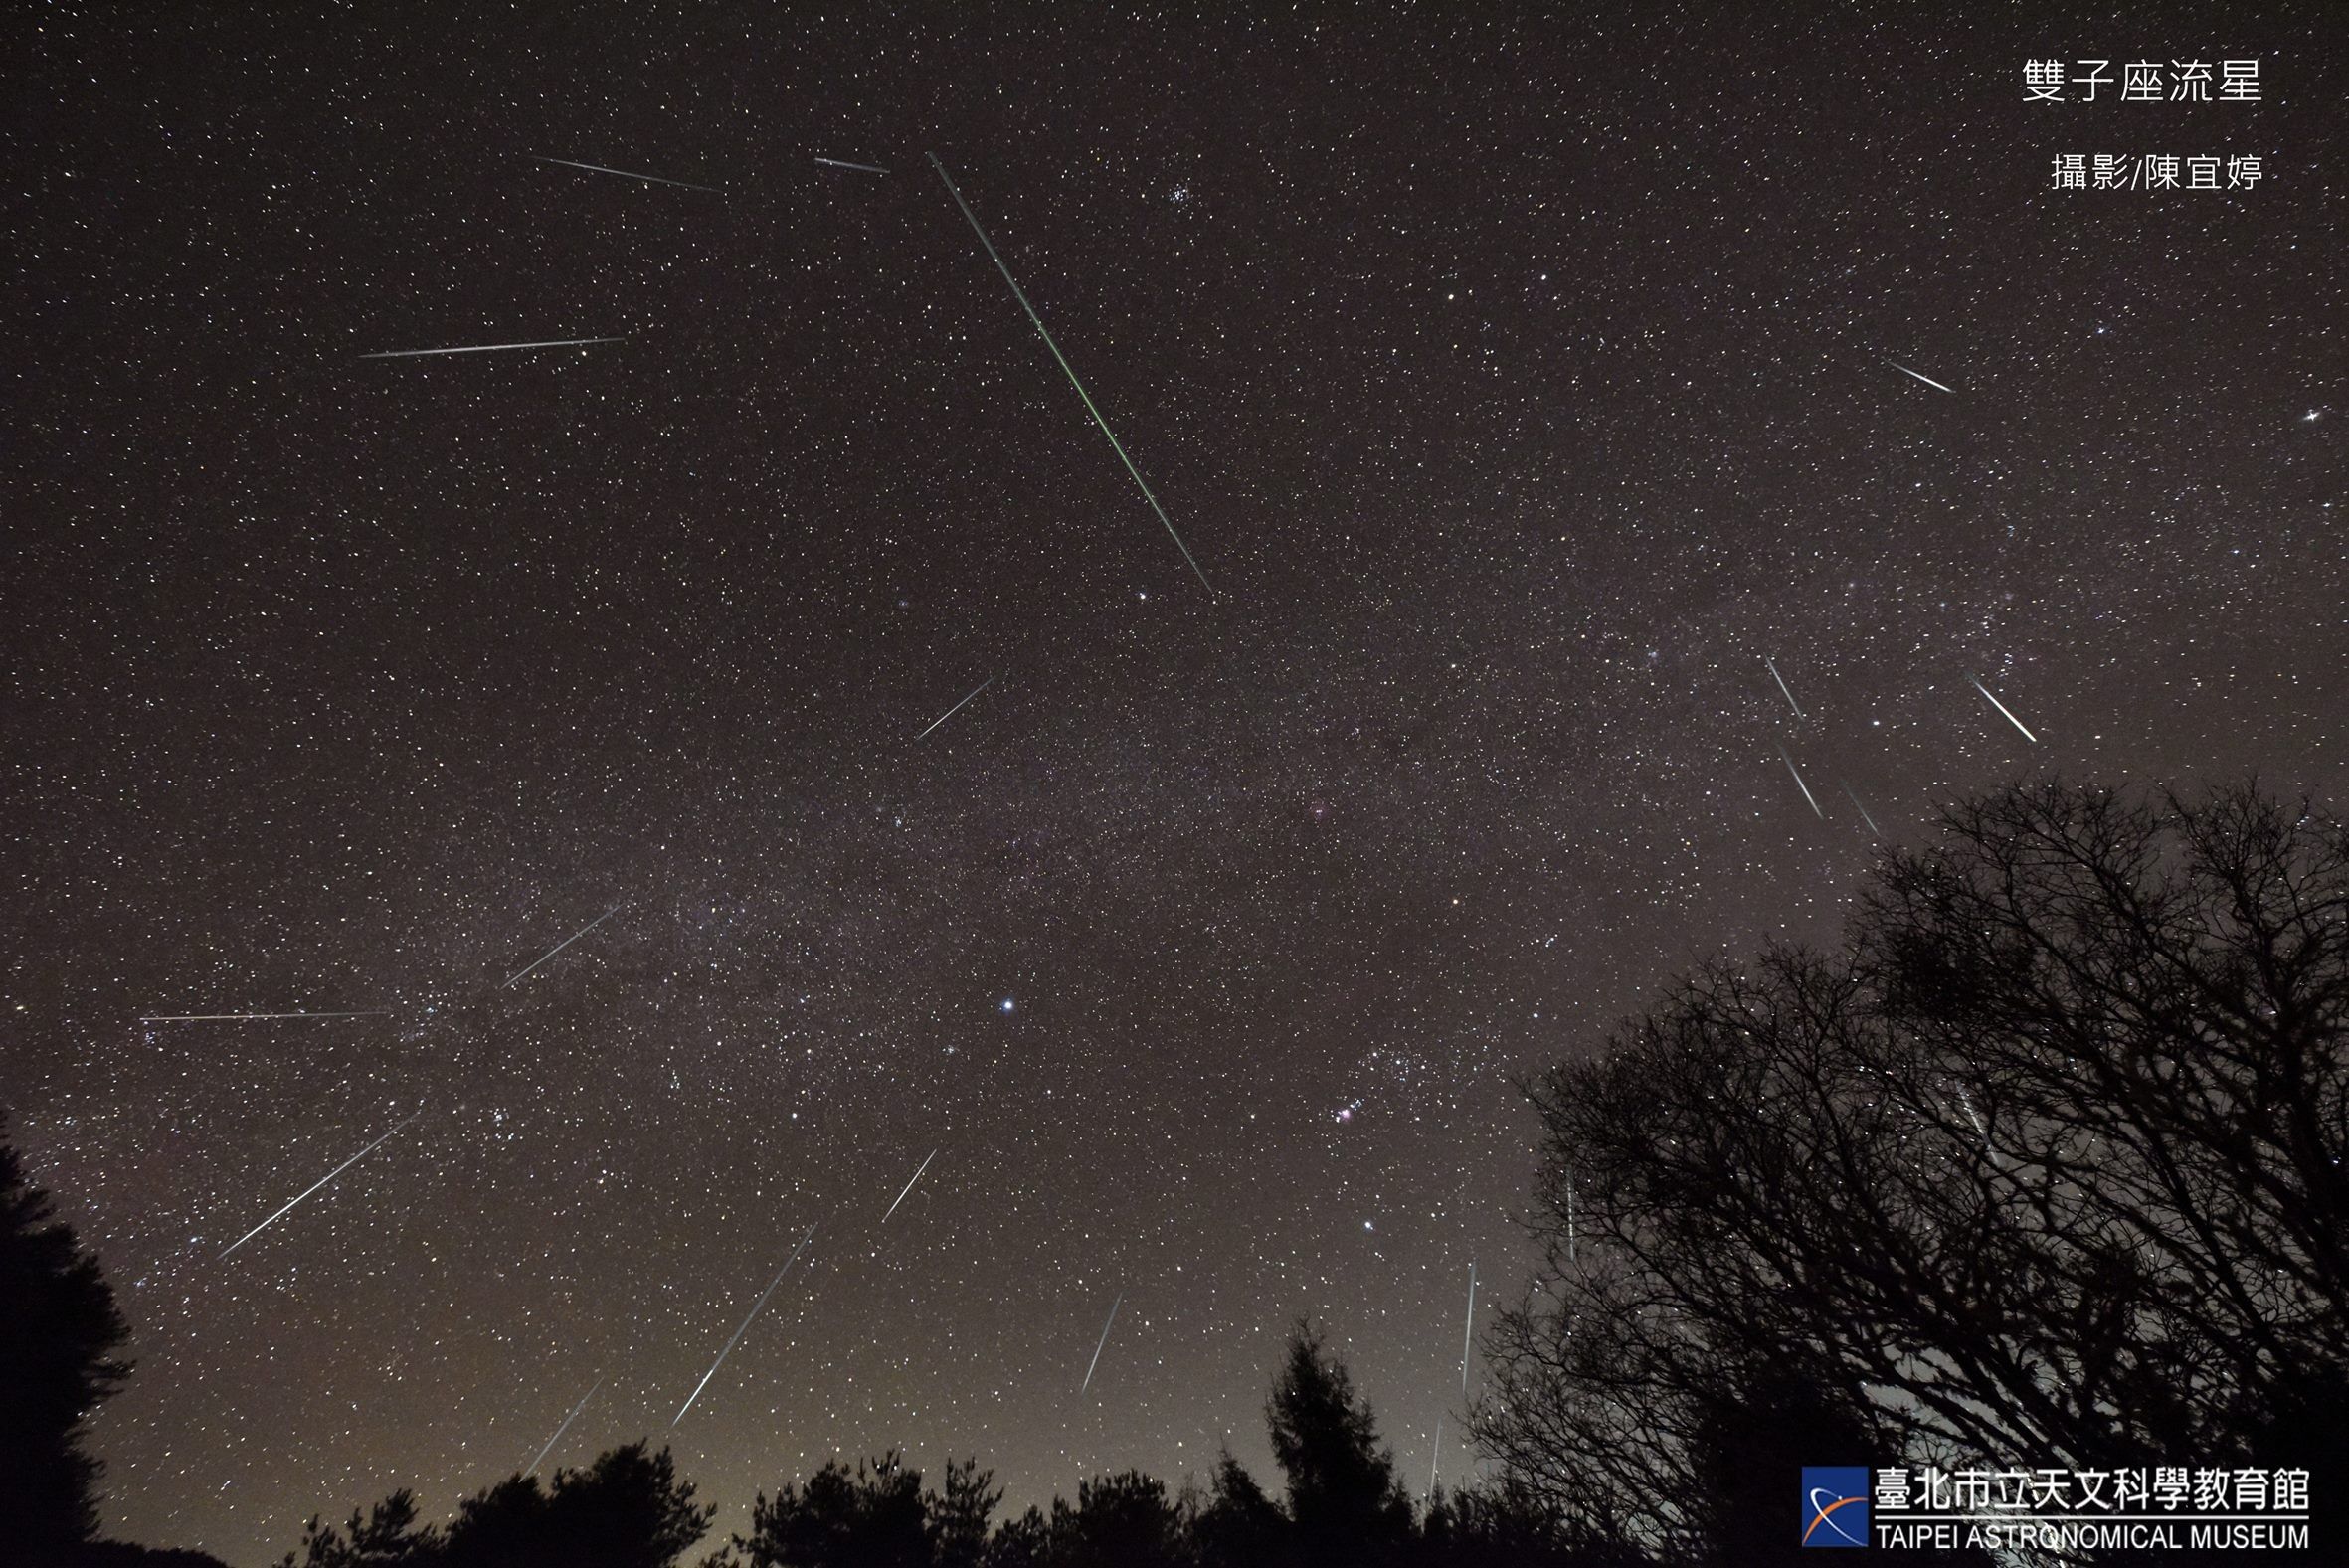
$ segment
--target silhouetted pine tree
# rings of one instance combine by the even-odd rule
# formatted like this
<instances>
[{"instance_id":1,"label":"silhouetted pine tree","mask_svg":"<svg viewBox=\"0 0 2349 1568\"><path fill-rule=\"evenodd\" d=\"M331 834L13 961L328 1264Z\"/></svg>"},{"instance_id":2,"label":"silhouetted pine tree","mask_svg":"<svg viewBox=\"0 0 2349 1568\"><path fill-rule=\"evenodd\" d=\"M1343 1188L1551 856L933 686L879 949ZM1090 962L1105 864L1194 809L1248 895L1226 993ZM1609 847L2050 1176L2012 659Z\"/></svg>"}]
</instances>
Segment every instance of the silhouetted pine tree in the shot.
<instances>
[{"instance_id":1,"label":"silhouetted pine tree","mask_svg":"<svg viewBox=\"0 0 2349 1568\"><path fill-rule=\"evenodd\" d=\"M1298 1323L1266 1411L1273 1451L1286 1479L1296 1560L1306 1568L1369 1568L1400 1560L1413 1535L1411 1507L1393 1469L1392 1453L1379 1449L1372 1410L1355 1396L1348 1371L1338 1358L1325 1354L1321 1335L1308 1320Z\"/></svg>"},{"instance_id":2,"label":"silhouetted pine tree","mask_svg":"<svg viewBox=\"0 0 2349 1568\"><path fill-rule=\"evenodd\" d=\"M57 1220L48 1194L28 1182L15 1149L0 1141L0 1541L26 1561L64 1560L96 1532L95 1481L103 1467L83 1449L83 1421L119 1387L130 1365L115 1357L128 1332L96 1261L83 1250L71 1228Z\"/></svg>"}]
</instances>

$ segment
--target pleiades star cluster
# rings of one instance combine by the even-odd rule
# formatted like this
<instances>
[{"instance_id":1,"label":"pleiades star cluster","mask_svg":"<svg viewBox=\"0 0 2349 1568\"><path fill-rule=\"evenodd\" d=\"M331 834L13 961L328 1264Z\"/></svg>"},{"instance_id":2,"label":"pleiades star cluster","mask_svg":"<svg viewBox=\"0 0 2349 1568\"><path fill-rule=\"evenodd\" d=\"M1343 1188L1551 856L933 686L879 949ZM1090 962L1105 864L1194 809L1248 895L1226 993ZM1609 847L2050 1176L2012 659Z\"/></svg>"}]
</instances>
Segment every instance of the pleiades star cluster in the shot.
<instances>
[{"instance_id":1,"label":"pleiades star cluster","mask_svg":"<svg viewBox=\"0 0 2349 1568\"><path fill-rule=\"evenodd\" d=\"M1327 1325L1414 1485L1476 1473L1459 1439L1469 1268L1480 1317L1520 1292L1535 1130L1512 1080L1586 1053L1676 971L1779 938L1828 942L1883 846L1924 840L1943 801L2015 778L2264 783L2339 806L2349 689L2343 560L2342 31L2330 6L2063 9L1639 4L1562 8L691 7L27 7L9 20L6 667L0 1096L31 1170L101 1259L134 1331L135 1376L93 1422L110 1531L259 1565L297 1543L301 1522L413 1485L432 1514L514 1470L651 1436L739 1529L751 1497L841 1454L980 1455L1023 1505L1108 1467L1204 1473L1222 1445L1268 1475L1261 1405L1282 1336L1301 1314ZM2259 102L2031 102L2027 61L2258 60ZM2221 190L2067 189L2060 159L2162 151L2260 158L2258 183Z\"/></svg>"}]
</instances>

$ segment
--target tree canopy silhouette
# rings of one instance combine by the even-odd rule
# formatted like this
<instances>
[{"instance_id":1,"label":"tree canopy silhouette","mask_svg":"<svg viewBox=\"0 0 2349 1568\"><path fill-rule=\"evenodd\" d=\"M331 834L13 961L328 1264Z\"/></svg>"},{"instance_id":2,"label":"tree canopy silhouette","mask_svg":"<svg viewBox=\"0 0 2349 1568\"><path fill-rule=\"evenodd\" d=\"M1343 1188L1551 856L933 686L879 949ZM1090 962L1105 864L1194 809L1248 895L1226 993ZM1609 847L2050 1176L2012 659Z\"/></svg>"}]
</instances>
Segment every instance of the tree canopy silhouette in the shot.
<instances>
[{"instance_id":1,"label":"tree canopy silhouette","mask_svg":"<svg viewBox=\"0 0 2349 1568\"><path fill-rule=\"evenodd\" d=\"M2192 802L2048 784L2015 787L1949 808L1938 843L1886 857L1837 954L1774 948L1749 966L1709 966L1614 1036L1602 1059L1559 1067L1528 1087L1544 1129L1534 1228L1545 1261L1533 1291L1489 1335L1496 1376L1475 1432L1515 1475L1570 1513L1674 1560L1702 1559L1720 1537L1722 1394L1766 1369L1779 1392L1800 1388L1806 1437L1840 1454L1784 1455L1781 1464L1945 1462L2083 1467L2251 1464L2288 1432L2309 1467L2340 1463L2343 1405L2316 1406L2299 1392L2349 1372L2349 840L2340 823L2238 786Z\"/></svg>"},{"instance_id":2,"label":"tree canopy silhouette","mask_svg":"<svg viewBox=\"0 0 2349 1568\"><path fill-rule=\"evenodd\" d=\"M102 1467L83 1446L83 1423L95 1407L119 1388L131 1367L116 1355L129 1333L95 1259L83 1249L71 1228L58 1220L48 1194L28 1181L14 1146L0 1140L0 1539L32 1561L65 1560L96 1535L95 1484Z\"/></svg>"}]
</instances>

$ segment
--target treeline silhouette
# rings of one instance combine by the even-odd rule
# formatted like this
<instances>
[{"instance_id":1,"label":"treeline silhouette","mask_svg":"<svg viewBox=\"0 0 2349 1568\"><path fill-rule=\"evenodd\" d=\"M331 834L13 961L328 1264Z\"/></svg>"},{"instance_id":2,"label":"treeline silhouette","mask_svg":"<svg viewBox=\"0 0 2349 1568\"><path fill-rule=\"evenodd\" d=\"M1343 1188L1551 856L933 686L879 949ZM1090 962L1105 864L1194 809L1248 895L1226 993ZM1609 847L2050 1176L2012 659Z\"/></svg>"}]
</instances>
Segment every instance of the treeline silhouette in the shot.
<instances>
[{"instance_id":1,"label":"treeline silhouette","mask_svg":"<svg viewBox=\"0 0 2349 1568\"><path fill-rule=\"evenodd\" d=\"M636 1443L550 1478L509 1477L431 1523L406 1491L331 1525L314 1519L281 1568L674 1568L698 1553L705 1568L1616 1568L1796 1562L1800 1465L1929 1465L1955 1468L2293 1467L2310 1471L2315 1556L2349 1559L2349 843L2341 822L2243 785L2192 801L2045 783L1951 806L1933 843L1885 855L1832 954L1784 948L1688 977L1591 1060L1563 1064L1524 1086L1542 1123L1542 1162L1529 1222L1541 1257L1526 1295L1486 1332L1491 1389L1469 1415L1490 1478L1412 1507L1366 1404L1313 1325L1301 1322L1274 1374L1267 1409L1278 1495L1230 1457L1177 1488L1135 1471L1086 1479L1073 1498L1003 1515L1001 1490L974 1459L927 1480L895 1455L833 1464L757 1499L746 1528L711 1547L713 1514L663 1452ZM122 1382L124 1327L98 1270L0 1143L0 1554L31 1563L152 1565L211 1560L94 1541L96 1465L81 1443L82 1418Z\"/></svg>"},{"instance_id":2,"label":"treeline silhouette","mask_svg":"<svg viewBox=\"0 0 2349 1568\"><path fill-rule=\"evenodd\" d=\"M1373 1414L1312 1324L1297 1325L1266 1406L1272 1442L1286 1489L1277 1501L1227 1453L1207 1480L1175 1489L1136 1470L1084 1479L1075 1496L997 1519L1003 1491L975 1460L949 1462L932 1486L897 1455L828 1464L806 1480L755 1499L748 1528L699 1560L704 1568L1491 1568L1597 1561L1569 1550L1560 1524L1524 1490L1501 1483L1438 1496L1416 1513L1377 1435ZM413 1493L398 1492L338 1525L311 1520L299 1550L282 1559L286 1568L670 1568L702 1538L713 1517L662 1453L639 1444L606 1453L585 1470L558 1472L550 1485L518 1476L466 1499L446 1525L424 1524Z\"/></svg>"},{"instance_id":3,"label":"treeline silhouette","mask_svg":"<svg viewBox=\"0 0 2349 1568\"><path fill-rule=\"evenodd\" d=\"M2312 1540L2322 1561L2349 1555L2349 837L2340 821L2243 784L2192 800L2047 783L1950 806L1933 843L1886 855L1856 905L1840 952L1773 948L1752 965L1708 967L1616 1034L1598 1060L1559 1066L1529 1088L1545 1135L1533 1226L1544 1254L1536 1289L1486 1336L1493 1382L1472 1423L1476 1439L1519 1484L1584 1526L1666 1562L1753 1563L1786 1556L1797 1464L2007 1468L2299 1467L2311 1472Z\"/></svg>"}]
</instances>

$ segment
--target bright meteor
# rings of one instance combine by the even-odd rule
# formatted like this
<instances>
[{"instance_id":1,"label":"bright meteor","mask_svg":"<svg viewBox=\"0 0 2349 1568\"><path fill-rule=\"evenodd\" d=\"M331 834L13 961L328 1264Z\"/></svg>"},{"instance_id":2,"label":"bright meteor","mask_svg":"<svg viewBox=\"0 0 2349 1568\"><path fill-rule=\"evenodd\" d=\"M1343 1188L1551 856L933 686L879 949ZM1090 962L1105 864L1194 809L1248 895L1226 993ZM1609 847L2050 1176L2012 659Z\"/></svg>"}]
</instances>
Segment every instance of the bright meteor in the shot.
<instances>
[{"instance_id":1,"label":"bright meteor","mask_svg":"<svg viewBox=\"0 0 2349 1568\"><path fill-rule=\"evenodd\" d=\"M1978 690L2023 734L2027 741L2037 745L2036 736L1993 694L1977 678L1968 677Z\"/></svg>"},{"instance_id":2,"label":"bright meteor","mask_svg":"<svg viewBox=\"0 0 2349 1568\"><path fill-rule=\"evenodd\" d=\"M574 346L621 341L622 337L609 336L564 340L548 340L369 353L356 356L361 359L378 359L464 354L531 349L560 346Z\"/></svg>"},{"instance_id":3,"label":"bright meteor","mask_svg":"<svg viewBox=\"0 0 2349 1568\"><path fill-rule=\"evenodd\" d=\"M566 948L591 932L607 920L623 906L616 905L578 932L569 937L528 965L507 978L499 988L509 988L516 982L556 956Z\"/></svg>"},{"instance_id":4,"label":"bright meteor","mask_svg":"<svg viewBox=\"0 0 2349 1568\"><path fill-rule=\"evenodd\" d=\"M1805 717L1786 682L1776 669L1773 661L1765 657L1765 664L1793 709L1798 719Z\"/></svg>"},{"instance_id":5,"label":"bright meteor","mask_svg":"<svg viewBox=\"0 0 2349 1568\"><path fill-rule=\"evenodd\" d=\"M718 188L651 175L622 170L564 159L532 155L536 161L557 164L577 169L699 191L718 193Z\"/></svg>"},{"instance_id":6,"label":"bright meteor","mask_svg":"<svg viewBox=\"0 0 2349 1568\"><path fill-rule=\"evenodd\" d=\"M330 1182L344 1170L364 1157L416 1119L423 1112L421 1108L337 1166L224 1250L218 1257L224 1259L312 1194Z\"/></svg>"},{"instance_id":7,"label":"bright meteor","mask_svg":"<svg viewBox=\"0 0 2349 1568\"><path fill-rule=\"evenodd\" d=\"M1089 1388L1090 1379L1097 1367L1099 1359L1122 1302L1122 1292L1116 1299L1105 1322L1102 1332L1080 1390L1080 1396Z\"/></svg>"},{"instance_id":8,"label":"bright meteor","mask_svg":"<svg viewBox=\"0 0 2349 1568\"><path fill-rule=\"evenodd\" d=\"M937 1152L935 1147L925 1158L885 1213L883 1221L884 1225L916 1184Z\"/></svg>"},{"instance_id":9,"label":"bright meteor","mask_svg":"<svg viewBox=\"0 0 2349 1568\"><path fill-rule=\"evenodd\" d=\"M600 1376L596 1383L573 1409L531 1463L520 1473L527 1477L536 1471L601 1387L604 1379Z\"/></svg>"},{"instance_id":10,"label":"bright meteor","mask_svg":"<svg viewBox=\"0 0 2349 1568\"><path fill-rule=\"evenodd\" d=\"M992 675L943 714L916 737L917 741L925 738L994 682L997 676Z\"/></svg>"},{"instance_id":11,"label":"bright meteor","mask_svg":"<svg viewBox=\"0 0 2349 1568\"><path fill-rule=\"evenodd\" d=\"M955 202L1011 288L1015 296L1101 430L1182 555L1211 597L1214 592L1203 572L1082 385L1009 270L935 154L928 155Z\"/></svg>"},{"instance_id":12,"label":"bright meteor","mask_svg":"<svg viewBox=\"0 0 2349 1568\"><path fill-rule=\"evenodd\" d=\"M1882 837L1881 830L1863 803L1847 783L1839 781L1845 792L1857 809L1873 834L1878 837Z\"/></svg>"},{"instance_id":13,"label":"bright meteor","mask_svg":"<svg viewBox=\"0 0 2349 1568\"><path fill-rule=\"evenodd\" d=\"M1819 817L1824 819L1824 812L1802 779L1791 758L1781 746L1779 750L1804 796Z\"/></svg>"},{"instance_id":14,"label":"bright meteor","mask_svg":"<svg viewBox=\"0 0 2349 1568\"><path fill-rule=\"evenodd\" d=\"M1946 393L1955 393L1953 389L1896 362L1887 361L1897 369L1917 380Z\"/></svg>"},{"instance_id":15,"label":"bright meteor","mask_svg":"<svg viewBox=\"0 0 2349 1568\"><path fill-rule=\"evenodd\" d=\"M891 171L881 167L863 163L816 156L813 161L820 165L885 175Z\"/></svg>"},{"instance_id":16,"label":"bright meteor","mask_svg":"<svg viewBox=\"0 0 2349 1568\"><path fill-rule=\"evenodd\" d=\"M790 1257L759 1299L712 1365L672 1420L672 1431L676 1427L735 1347L813 1236L815 1227L811 1225Z\"/></svg>"}]
</instances>

